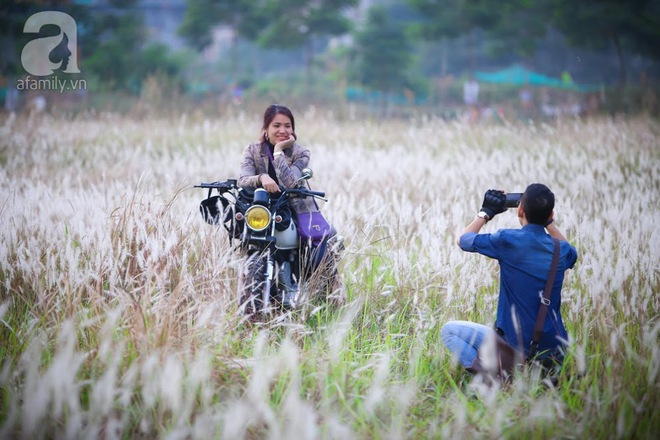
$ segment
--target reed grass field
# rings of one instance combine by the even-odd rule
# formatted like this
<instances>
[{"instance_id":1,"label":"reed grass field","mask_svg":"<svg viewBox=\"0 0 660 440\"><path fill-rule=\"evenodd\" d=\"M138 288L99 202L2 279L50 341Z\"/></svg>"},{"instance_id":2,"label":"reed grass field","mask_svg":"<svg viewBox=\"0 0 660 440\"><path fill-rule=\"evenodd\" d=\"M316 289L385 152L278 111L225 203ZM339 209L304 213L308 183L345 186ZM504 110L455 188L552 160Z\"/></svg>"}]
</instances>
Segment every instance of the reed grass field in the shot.
<instances>
[{"instance_id":1,"label":"reed grass field","mask_svg":"<svg viewBox=\"0 0 660 440\"><path fill-rule=\"evenodd\" d=\"M261 113L216 117L187 116L133 119L117 114L86 114L75 117L2 116L0 122L0 438L329 439L522 438L657 438L660 428L660 232L660 120L640 116L558 120L553 122L468 124L421 116L407 120L372 121L341 119L312 107L295 111L299 141L311 149L312 188L328 194L321 210L346 239L340 268L348 297L342 305L314 301L260 325L249 324L238 312L237 277L241 262L222 228L204 224L197 207L207 193L193 184L237 177L242 149L259 135ZM491 324L495 319L499 271L495 261L459 250L454 240L475 214L488 187L520 192L531 182L546 183L556 194L555 222L579 251L578 263L565 277L562 308L571 343L564 374L555 388L532 370L521 373L508 388L484 389L456 364L440 341L440 327L450 318ZM483 232L520 227L511 209L488 223Z\"/></svg>"}]
</instances>

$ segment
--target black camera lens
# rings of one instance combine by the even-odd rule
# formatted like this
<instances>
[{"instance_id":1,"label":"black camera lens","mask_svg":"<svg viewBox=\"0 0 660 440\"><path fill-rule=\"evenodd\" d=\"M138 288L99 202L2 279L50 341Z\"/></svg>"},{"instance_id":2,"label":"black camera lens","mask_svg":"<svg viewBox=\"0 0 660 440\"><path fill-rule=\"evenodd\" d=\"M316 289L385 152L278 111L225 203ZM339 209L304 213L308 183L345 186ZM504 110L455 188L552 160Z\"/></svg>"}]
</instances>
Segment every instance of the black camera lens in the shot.
<instances>
[{"instance_id":1,"label":"black camera lens","mask_svg":"<svg viewBox=\"0 0 660 440\"><path fill-rule=\"evenodd\" d=\"M505 207L508 208L513 208L518 207L522 196L522 193L507 193L506 196Z\"/></svg>"}]
</instances>

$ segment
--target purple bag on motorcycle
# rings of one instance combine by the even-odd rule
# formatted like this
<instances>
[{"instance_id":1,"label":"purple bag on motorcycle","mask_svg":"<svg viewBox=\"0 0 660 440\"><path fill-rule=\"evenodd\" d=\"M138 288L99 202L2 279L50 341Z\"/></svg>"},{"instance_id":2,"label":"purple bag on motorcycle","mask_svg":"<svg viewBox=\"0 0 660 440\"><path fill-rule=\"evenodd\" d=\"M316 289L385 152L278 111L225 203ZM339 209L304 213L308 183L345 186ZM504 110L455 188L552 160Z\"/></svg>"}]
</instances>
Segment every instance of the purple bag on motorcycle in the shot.
<instances>
[{"instance_id":1,"label":"purple bag on motorcycle","mask_svg":"<svg viewBox=\"0 0 660 440\"><path fill-rule=\"evenodd\" d=\"M324 218L321 212L317 211L313 212L305 212L297 213L298 232L302 240L311 240L314 245L318 244L323 239L331 235L333 231L333 229Z\"/></svg>"}]
</instances>

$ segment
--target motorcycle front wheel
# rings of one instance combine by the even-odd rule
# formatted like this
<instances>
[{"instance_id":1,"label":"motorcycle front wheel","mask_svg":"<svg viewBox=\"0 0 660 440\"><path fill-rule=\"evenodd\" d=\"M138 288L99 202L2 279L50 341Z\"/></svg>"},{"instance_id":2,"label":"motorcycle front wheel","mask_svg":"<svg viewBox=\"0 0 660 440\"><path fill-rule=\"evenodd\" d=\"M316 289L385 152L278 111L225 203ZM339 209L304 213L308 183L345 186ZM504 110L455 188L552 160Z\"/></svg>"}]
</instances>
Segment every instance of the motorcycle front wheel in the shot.
<instances>
[{"instance_id":1,"label":"motorcycle front wheel","mask_svg":"<svg viewBox=\"0 0 660 440\"><path fill-rule=\"evenodd\" d=\"M269 298L269 292L266 292L267 286L266 261L262 254L258 253L253 253L247 257L247 260L241 275L239 288L240 294L239 305L244 314L249 316L263 311L269 305L263 301Z\"/></svg>"}]
</instances>

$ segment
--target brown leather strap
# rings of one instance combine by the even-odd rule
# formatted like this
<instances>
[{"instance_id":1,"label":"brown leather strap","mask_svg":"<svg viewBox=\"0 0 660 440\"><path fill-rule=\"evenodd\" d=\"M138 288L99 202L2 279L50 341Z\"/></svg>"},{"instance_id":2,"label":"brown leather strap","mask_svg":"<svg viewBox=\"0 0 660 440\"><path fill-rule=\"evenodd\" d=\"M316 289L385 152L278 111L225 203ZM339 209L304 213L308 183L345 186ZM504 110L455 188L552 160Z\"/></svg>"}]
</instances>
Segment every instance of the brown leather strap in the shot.
<instances>
[{"instance_id":1,"label":"brown leather strap","mask_svg":"<svg viewBox=\"0 0 660 440\"><path fill-rule=\"evenodd\" d=\"M541 336L542 336L544 323L546 317L551 295L558 264L560 249L560 243L558 239L554 238L554 252L551 267L541 300L536 322L529 351L528 360L534 357L536 354Z\"/></svg>"}]
</instances>

